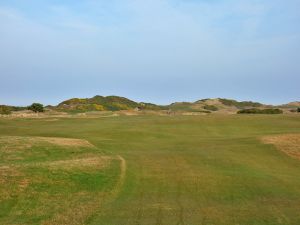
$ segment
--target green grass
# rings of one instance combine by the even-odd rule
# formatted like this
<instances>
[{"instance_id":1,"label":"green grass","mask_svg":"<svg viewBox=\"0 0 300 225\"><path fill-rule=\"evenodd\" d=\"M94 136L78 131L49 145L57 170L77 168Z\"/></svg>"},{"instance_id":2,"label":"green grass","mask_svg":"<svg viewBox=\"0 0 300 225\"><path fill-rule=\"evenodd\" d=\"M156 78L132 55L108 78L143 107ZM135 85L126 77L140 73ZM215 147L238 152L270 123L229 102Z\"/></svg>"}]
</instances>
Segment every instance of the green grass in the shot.
<instances>
[{"instance_id":1,"label":"green grass","mask_svg":"<svg viewBox=\"0 0 300 225\"><path fill-rule=\"evenodd\" d=\"M68 118L51 121L44 119L0 119L0 136L30 136L61 137L85 139L97 147L93 148L68 148L56 146L38 145L30 147L26 152L19 150L6 153L0 152L0 168L4 165L20 165L20 175L13 171L9 174L0 173L7 180L0 188L0 224L61 224L67 220L69 224L77 224L74 218L86 224L105 225L163 224L206 225L275 225L279 224L294 225L300 224L300 161L292 158L277 150L274 146L264 144L258 139L265 135L292 133L300 133L300 117L285 115L209 115L205 116L134 116L104 117L96 119L80 118ZM50 169L38 163L102 155L114 157L120 155L125 159L127 165L124 183L120 183L120 162L116 158L106 167L100 170L95 168ZM33 181L21 193L18 189L18 182L25 178ZM73 216L70 207L76 212L86 212L80 217ZM4 193L9 196L4 199ZM60 218L60 213L65 218Z\"/></svg>"}]
</instances>

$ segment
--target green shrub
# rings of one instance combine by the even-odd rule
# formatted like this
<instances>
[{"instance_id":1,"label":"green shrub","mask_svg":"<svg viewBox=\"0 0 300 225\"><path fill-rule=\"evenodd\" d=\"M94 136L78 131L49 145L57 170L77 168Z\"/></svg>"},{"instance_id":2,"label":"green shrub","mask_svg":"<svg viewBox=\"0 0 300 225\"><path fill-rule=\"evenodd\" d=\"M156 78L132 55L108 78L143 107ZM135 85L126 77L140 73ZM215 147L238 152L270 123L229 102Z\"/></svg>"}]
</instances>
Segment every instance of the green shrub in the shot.
<instances>
[{"instance_id":1,"label":"green shrub","mask_svg":"<svg viewBox=\"0 0 300 225\"><path fill-rule=\"evenodd\" d=\"M146 103L143 102L139 103L139 104L138 108L142 110L166 110L169 108L166 106L157 105L150 103Z\"/></svg>"},{"instance_id":2,"label":"green shrub","mask_svg":"<svg viewBox=\"0 0 300 225\"><path fill-rule=\"evenodd\" d=\"M106 110L113 111L124 110L133 109L139 106L139 103L133 101L123 97L115 96L109 96L105 97L101 96L94 96L93 98L89 98L83 99L75 98L67 100L59 104L57 107L59 110L68 111L79 111L77 112L95 111L93 110L102 111Z\"/></svg>"},{"instance_id":3,"label":"green shrub","mask_svg":"<svg viewBox=\"0 0 300 225\"><path fill-rule=\"evenodd\" d=\"M241 114L282 114L283 112L282 110L278 109L262 109L253 108L249 109L246 109L240 110L236 113Z\"/></svg>"},{"instance_id":4,"label":"green shrub","mask_svg":"<svg viewBox=\"0 0 300 225\"><path fill-rule=\"evenodd\" d=\"M300 106L298 109L297 107L297 112L300 113Z\"/></svg>"},{"instance_id":5,"label":"green shrub","mask_svg":"<svg viewBox=\"0 0 300 225\"><path fill-rule=\"evenodd\" d=\"M173 103L169 105L169 109L171 109L173 111L196 111L192 108L193 104L189 102L176 102L178 103Z\"/></svg>"},{"instance_id":6,"label":"green shrub","mask_svg":"<svg viewBox=\"0 0 300 225\"><path fill-rule=\"evenodd\" d=\"M37 113L38 112L44 112L44 108L42 104L38 103L33 103L32 105L28 106L28 110L30 110Z\"/></svg>"},{"instance_id":7,"label":"green shrub","mask_svg":"<svg viewBox=\"0 0 300 225\"><path fill-rule=\"evenodd\" d=\"M19 111L24 110L27 108L25 107L12 106L4 105L0 105L0 114L6 115L11 114L12 111Z\"/></svg>"},{"instance_id":8,"label":"green shrub","mask_svg":"<svg viewBox=\"0 0 300 225\"><path fill-rule=\"evenodd\" d=\"M247 101L237 102L239 101L228 99L223 99L221 98L219 99L221 103L227 106L234 106L238 108L249 107L258 107L262 106L262 104L257 102Z\"/></svg>"},{"instance_id":9,"label":"green shrub","mask_svg":"<svg viewBox=\"0 0 300 225\"><path fill-rule=\"evenodd\" d=\"M11 114L11 108L9 106L1 105L0 108L0 114L5 115Z\"/></svg>"},{"instance_id":10,"label":"green shrub","mask_svg":"<svg viewBox=\"0 0 300 225\"><path fill-rule=\"evenodd\" d=\"M210 111L218 111L218 108L216 106L212 105L205 105L203 108Z\"/></svg>"}]
</instances>

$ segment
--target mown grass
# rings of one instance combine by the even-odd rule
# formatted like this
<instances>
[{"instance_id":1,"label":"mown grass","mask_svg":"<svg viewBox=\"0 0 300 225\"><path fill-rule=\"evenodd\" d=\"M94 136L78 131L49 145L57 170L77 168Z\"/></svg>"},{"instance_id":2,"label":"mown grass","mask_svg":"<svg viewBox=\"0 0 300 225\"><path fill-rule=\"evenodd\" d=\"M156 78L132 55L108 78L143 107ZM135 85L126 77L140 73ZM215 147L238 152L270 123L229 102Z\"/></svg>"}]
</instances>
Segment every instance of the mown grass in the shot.
<instances>
[{"instance_id":1,"label":"mown grass","mask_svg":"<svg viewBox=\"0 0 300 225\"><path fill-rule=\"evenodd\" d=\"M230 224L255 225L300 224L300 161L277 150L273 145L261 143L261 136L291 133L300 133L300 117L285 115L208 115L195 117L183 116L126 116L89 119L60 119L56 121L48 121L44 119L0 119L0 135L61 137L87 139L97 148L80 148L75 151L43 146L31 148L32 153L25 159L16 159L8 160L6 156L0 155L0 164L17 163L25 163L85 157L87 155L121 155L126 161L127 168L124 184L118 186L119 160L104 169L93 169L51 170L41 167L27 167L22 171L28 179L36 180L36 182L27 186L21 194L13 192L19 178L16 174L9 176L7 185L14 194L12 198L0 201L0 224L90 224L119 225L145 224L226 225ZM73 217L69 209L79 203L83 203L76 212L89 211L80 217ZM117 185L119 189L110 199L107 194L105 200L101 193L109 193ZM61 218L59 212L66 215Z\"/></svg>"}]
</instances>

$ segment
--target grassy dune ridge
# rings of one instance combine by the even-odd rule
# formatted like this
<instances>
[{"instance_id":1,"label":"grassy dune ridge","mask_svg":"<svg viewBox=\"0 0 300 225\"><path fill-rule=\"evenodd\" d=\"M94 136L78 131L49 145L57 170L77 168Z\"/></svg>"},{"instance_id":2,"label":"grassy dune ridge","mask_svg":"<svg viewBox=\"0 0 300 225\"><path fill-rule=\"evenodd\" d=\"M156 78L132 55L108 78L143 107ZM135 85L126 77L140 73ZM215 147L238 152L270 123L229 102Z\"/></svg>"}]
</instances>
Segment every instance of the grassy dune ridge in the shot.
<instances>
[{"instance_id":1,"label":"grassy dune ridge","mask_svg":"<svg viewBox=\"0 0 300 225\"><path fill-rule=\"evenodd\" d=\"M7 152L3 151L4 142L0 142L0 163L1 179L6 179L6 188L0 189L1 197L8 190L7 199L1 199L0 224L101 224L105 225L160 224L184 224L188 225L269 224L300 224L300 161L279 150L275 145L262 142L261 138L265 136L300 133L300 117L295 115L220 115L196 116L151 116L127 116L100 118L60 118L54 121L43 119L0 119L0 136L74 138L89 141L94 147L78 147L62 146L46 143L30 146L27 155L16 147ZM69 169L61 168L63 163L54 169L43 166L45 163L76 159L89 159L93 157L111 157L110 163L103 166L75 167ZM22 166L21 175L5 174L3 168L13 164ZM35 181L30 185L23 185L22 194L18 189L14 189L24 178ZM120 160L117 156L123 157L127 171L121 177ZM84 212L76 218L69 209L71 206L77 212ZM36 166L27 166L34 162ZM125 180L120 183L120 177Z\"/></svg>"}]
</instances>

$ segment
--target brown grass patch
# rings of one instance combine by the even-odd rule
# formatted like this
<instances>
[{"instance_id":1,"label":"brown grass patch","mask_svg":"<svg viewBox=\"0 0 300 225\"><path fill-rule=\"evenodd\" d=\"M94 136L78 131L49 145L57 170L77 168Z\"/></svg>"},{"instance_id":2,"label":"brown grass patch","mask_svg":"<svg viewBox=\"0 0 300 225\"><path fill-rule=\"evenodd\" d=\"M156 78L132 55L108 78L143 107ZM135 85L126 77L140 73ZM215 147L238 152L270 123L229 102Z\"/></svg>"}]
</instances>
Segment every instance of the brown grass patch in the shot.
<instances>
[{"instance_id":1,"label":"brown grass patch","mask_svg":"<svg viewBox=\"0 0 300 225\"><path fill-rule=\"evenodd\" d=\"M0 139L1 148L0 146L1 151L6 152L10 152L16 150L20 150L27 149L32 147L32 143L31 143L25 140L27 139L23 137L11 136L1 136Z\"/></svg>"},{"instance_id":2,"label":"brown grass patch","mask_svg":"<svg viewBox=\"0 0 300 225\"><path fill-rule=\"evenodd\" d=\"M74 198L68 204L68 208L66 209L62 208L62 212L56 214L51 218L41 223L43 225L66 225L70 224L75 225L83 225L88 217L93 214L96 209L102 206L104 199L105 194L101 194L101 193L93 196L93 198L89 198L87 193L83 193L80 195L72 197ZM82 200L83 197L86 200ZM78 204L79 200L81 202Z\"/></svg>"},{"instance_id":3,"label":"brown grass patch","mask_svg":"<svg viewBox=\"0 0 300 225\"><path fill-rule=\"evenodd\" d=\"M92 144L85 140L81 139L64 138L44 137L35 137L29 139L33 141L38 141L47 142L51 144L62 146L73 147L94 147Z\"/></svg>"},{"instance_id":4,"label":"brown grass patch","mask_svg":"<svg viewBox=\"0 0 300 225\"><path fill-rule=\"evenodd\" d=\"M7 163L10 162L14 162L19 161L31 156L33 153L31 150L31 148L39 146L50 147L49 145L57 146L63 148L63 149L78 150L83 147L88 148L97 148L86 140L78 139L67 138L45 137L30 137L8 136L0 136L0 147L1 157L3 161ZM83 158L89 158L88 156ZM89 163L93 163L92 161Z\"/></svg>"},{"instance_id":5,"label":"brown grass patch","mask_svg":"<svg viewBox=\"0 0 300 225\"><path fill-rule=\"evenodd\" d=\"M30 182L29 179L25 179L27 178L23 179L19 182L19 188L22 190L26 189Z\"/></svg>"},{"instance_id":6,"label":"brown grass patch","mask_svg":"<svg viewBox=\"0 0 300 225\"><path fill-rule=\"evenodd\" d=\"M300 134L284 134L282 135L278 135L266 136L262 138L262 141L267 144L272 144L276 146L276 148L290 156L294 158L300 159Z\"/></svg>"},{"instance_id":7,"label":"brown grass patch","mask_svg":"<svg viewBox=\"0 0 300 225\"><path fill-rule=\"evenodd\" d=\"M23 176L23 174L15 168L10 166L0 166L0 185L4 185L8 180L8 179L12 177L17 178L21 176Z\"/></svg>"},{"instance_id":8,"label":"brown grass patch","mask_svg":"<svg viewBox=\"0 0 300 225\"><path fill-rule=\"evenodd\" d=\"M24 175L21 171L16 168L8 166L0 166L0 193L1 193L0 197L0 201L5 200L11 198L12 193L21 193L27 186L27 181L23 180L24 176Z\"/></svg>"},{"instance_id":9,"label":"brown grass patch","mask_svg":"<svg viewBox=\"0 0 300 225\"><path fill-rule=\"evenodd\" d=\"M67 138L49 137L29 137L9 136L3 136L1 137L0 138L0 142L2 145L1 150L5 151L14 150L12 149L18 150L30 148L35 144L39 144L40 142L44 142L55 145L67 147L94 147L94 145L93 145L86 140L80 139Z\"/></svg>"},{"instance_id":10,"label":"brown grass patch","mask_svg":"<svg viewBox=\"0 0 300 225\"><path fill-rule=\"evenodd\" d=\"M62 160L50 162L48 162L37 164L41 166L46 166L52 169L68 169L92 167L94 169L100 169L104 168L108 166L111 160L111 157L106 156L103 156L99 157L93 157L76 159L68 160Z\"/></svg>"},{"instance_id":11,"label":"brown grass patch","mask_svg":"<svg viewBox=\"0 0 300 225\"><path fill-rule=\"evenodd\" d=\"M159 209L168 210L172 210L174 209L174 205L173 208L170 204L164 203L154 203L152 204L149 205L150 210L151 208L154 209Z\"/></svg>"}]
</instances>

